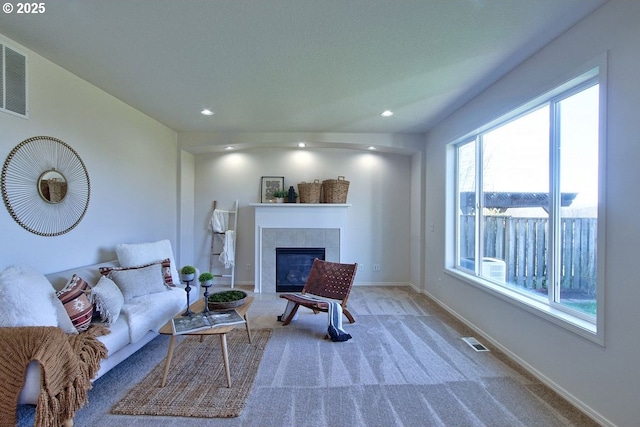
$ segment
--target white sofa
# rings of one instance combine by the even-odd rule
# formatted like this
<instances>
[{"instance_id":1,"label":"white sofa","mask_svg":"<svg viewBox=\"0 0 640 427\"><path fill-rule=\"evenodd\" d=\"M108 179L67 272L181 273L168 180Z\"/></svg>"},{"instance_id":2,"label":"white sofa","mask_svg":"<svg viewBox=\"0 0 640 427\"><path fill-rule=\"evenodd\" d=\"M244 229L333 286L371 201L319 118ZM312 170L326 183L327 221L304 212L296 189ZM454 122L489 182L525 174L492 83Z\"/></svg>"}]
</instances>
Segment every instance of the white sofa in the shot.
<instances>
[{"instance_id":1,"label":"white sofa","mask_svg":"<svg viewBox=\"0 0 640 427\"><path fill-rule=\"evenodd\" d=\"M109 325L110 333L98 338L105 345L108 351L107 358L102 360L100 369L92 381L97 379L131 355L158 335L158 330L170 319L186 309L186 294L177 274L177 270L173 267L172 274L175 287L167 287L163 290L145 294L124 300L116 321ZM120 262L114 261L87 266L45 275L56 290L64 288L74 274L80 277L93 288L101 278L100 267L121 267L122 258L118 252ZM36 404L40 390L40 370L38 362L33 361L29 364L24 385L19 398L19 403ZM197 289L190 294L192 301L197 297ZM94 316L93 322L102 322L99 316ZM58 320L62 315L58 311Z\"/></svg>"}]
</instances>

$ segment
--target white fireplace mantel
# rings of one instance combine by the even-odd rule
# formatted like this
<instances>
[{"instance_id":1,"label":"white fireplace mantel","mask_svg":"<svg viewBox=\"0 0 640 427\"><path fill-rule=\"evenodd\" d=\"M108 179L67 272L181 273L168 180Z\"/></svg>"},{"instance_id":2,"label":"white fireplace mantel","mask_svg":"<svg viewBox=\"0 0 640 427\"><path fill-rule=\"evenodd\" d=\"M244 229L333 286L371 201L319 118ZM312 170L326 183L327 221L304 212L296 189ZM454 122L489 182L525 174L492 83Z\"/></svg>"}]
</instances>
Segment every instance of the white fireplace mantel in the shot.
<instances>
[{"instance_id":1,"label":"white fireplace mantel","mask_svg":"<svg viewBox=\"0 0 640 427\"><path fill-rule=\"evenodd\" d=\"M255 292L275 292L275 285L272 286L270 279L265 282L263 272L270 278L269 268L265 270L264 259L274 255L267 253L263 253L263 234L266 229L305 229L309 230L326 229L339 229L339 247L336 261L340 261L339 257L343 252L342 247L344 239L347 217L347 211L351 204L323 204L285 203L255 203L251 205L255 210Z\"/></svg>"},{"instance_id":2,"label":"white fireplace mantel","mask_svg":"<svg viewBox=\"0 0 640 427\"><path fill-rule=\"evenodd\" d=\"M347 208L352 204L317 204L295 203L255 203L250 205L255 207L255 219L256 231L259 226L276 228L340 228L344 226L346 219L346 214Z\"/></svg>"}]
</instances>

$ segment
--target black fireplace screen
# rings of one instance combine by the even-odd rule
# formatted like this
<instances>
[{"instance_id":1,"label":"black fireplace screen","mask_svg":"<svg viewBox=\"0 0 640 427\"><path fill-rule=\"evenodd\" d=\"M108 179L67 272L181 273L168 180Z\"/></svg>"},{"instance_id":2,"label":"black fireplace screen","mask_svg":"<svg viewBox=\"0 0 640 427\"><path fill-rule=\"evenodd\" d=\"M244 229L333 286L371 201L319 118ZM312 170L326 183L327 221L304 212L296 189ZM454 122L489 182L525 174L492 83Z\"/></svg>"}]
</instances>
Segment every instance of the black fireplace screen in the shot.
<instances>
[{"instance_id":1,"label":"black fireplace screen","mask_svg":"<svg viewBox=\"0 0 640 427\"><path fill-rule=\"evenodd\" d=\"M297 292L301 291L305 284L312 265L315 258L325 260L325 248L276 248L276 292Z\"/></svg>"}]
</instances>

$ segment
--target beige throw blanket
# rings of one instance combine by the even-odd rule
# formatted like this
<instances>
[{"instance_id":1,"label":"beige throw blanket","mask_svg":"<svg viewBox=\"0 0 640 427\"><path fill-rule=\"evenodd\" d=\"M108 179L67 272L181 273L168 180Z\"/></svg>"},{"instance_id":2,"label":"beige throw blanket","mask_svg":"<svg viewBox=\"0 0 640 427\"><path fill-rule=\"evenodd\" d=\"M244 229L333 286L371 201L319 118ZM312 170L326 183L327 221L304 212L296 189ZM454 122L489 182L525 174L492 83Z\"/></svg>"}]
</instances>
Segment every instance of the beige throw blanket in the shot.
<instances>
[{"instance_id":1,"label":"beige throw blanket","mask_svg":"<svg viewBox=\"0 0 640 427\"><path fill-rule=\"evenodd\" d=\"M99 369L101 359L106 357L107 353L106 347L96 337L109 333L108 329L102 326L92 326L88 330L77 335L67 335L62 329L55 327L22 327L0 328L0 397L0 425L16 425L16 412L19 395L22 388L28 363L33 360L40 362L41 376L41 389L38 399L35 417L35 426L59 427L65 421L74 417L76 411L87 402L87 392L92 386L90 381Z\"/></svg>"}]
</instances>

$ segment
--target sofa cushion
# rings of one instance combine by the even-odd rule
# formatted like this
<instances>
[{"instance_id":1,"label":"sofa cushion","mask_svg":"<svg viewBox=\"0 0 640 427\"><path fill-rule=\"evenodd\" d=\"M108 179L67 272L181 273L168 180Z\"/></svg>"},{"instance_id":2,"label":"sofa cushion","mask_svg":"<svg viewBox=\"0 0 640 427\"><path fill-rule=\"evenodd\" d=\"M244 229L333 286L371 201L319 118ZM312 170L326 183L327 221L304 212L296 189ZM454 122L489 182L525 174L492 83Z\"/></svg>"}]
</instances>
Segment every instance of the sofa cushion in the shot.
<instances>
[{"instance_id":1,"label":"sofa cushion","mask_svg":"<svg viewBox=\"0 0 640 427\"><path fill-rule=\"evenodd\" d=\"M161 292L150 294L145 297L126 300L121 311L121 316L125 317L129 326L130 342L134 343L141 339L147 332L152 331L156 332L169 320L178 314L186 308L186 294L183 288L177 287L171 287L168 292Z\"/></svg>"},{"instance_id":2,"label":"sofa cushion","mask_svg":"<svg viewBox=\"0 0 640 427\"><path fill-rule=\"evenodd\" d=\"M24 266L12 265L0 272L0 320L0 326L4 327L25 326L58 326L58 320L55 305L54 307L55 290L45 276L30 267Z\"/></svg>"},{"instance_id":3,"label":"sofa cushion","mask_svg":"<svg viewBox=\"0 0 640 427\"><path fill-rule=\"evenodd\" d=\"M156 242L133 244L118 244L116 247L116 252L119 262L122 267L130 267L148 264L158 262L166 259L170 259L170 265L172 280L174 284L180 284L180 277L178 273L170 241L165 239Z\"/></svg>"},{"instance_id":4,"label":"sofa cushion","mask_svg":"<svg viewBox=\"0 0 640 427\"><path fill-rule=\"evenodd\" d=\"M93 314L93 305L89 300L89 295L90 288L87 282L78 275L73 274L66 286L61 290L57 292L57 296L64 306L73 324L78 331L83 331L87 329L91 322Z\"/></svg>"},{"instance_id":5,"label":"sofa cushion","mask_svg":"<svg viewBox=\"0 0 640 427\"><path fill-rule=\"evenodd\" d=\"M109 272L107 277L114 281L123 294L125 301L159 292L165 292L169 289L164 281L161 264L157 263L143 267L124 269L113 269Z\"/></svg>"},{"instance_id":6,"label":"sofa cushion","mask_svg":"<svg viewBox=\"0 0 640 427\"><path fill-rule=\"evenodd\" d=\"M109 326L109 334L98 337L98 340L104 344L107 349L107 356L110 357L129 344L130 340L129 328L126 320L123 316L119 316L117 320ZM107 361L103 360L104 364Z\"/></svg>"},{"instance_id":7,"label":"sofa cushion","mask_svg":"<svg viewBox=\"0 0 640 427\"><path fill-rule=\"evenodd\" d=\"M90 301L95 305L95 309L99 312L102 322L108 325L113 324L118 318L124 301L124 297L121 291L118 287L112 280L105 276L102 276L97 283L91 290L90 297Z\"/></svg>"}]
</instances>

